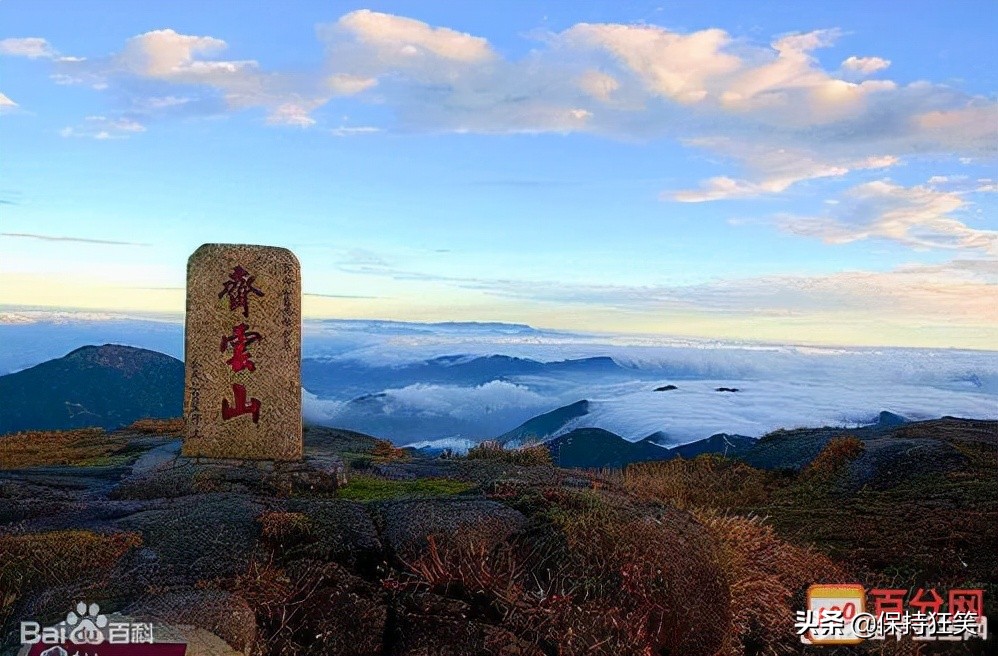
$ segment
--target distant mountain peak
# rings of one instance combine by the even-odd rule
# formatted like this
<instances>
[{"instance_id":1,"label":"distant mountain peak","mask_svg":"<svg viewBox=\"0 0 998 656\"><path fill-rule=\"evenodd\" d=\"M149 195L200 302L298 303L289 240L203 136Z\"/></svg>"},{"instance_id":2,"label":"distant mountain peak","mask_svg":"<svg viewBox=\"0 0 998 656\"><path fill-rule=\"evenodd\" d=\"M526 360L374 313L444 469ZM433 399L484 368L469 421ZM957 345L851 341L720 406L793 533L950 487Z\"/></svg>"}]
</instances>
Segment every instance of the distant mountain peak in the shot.
<instances>
[{"instance_id":1,"label":"distant mountain peak","mask_svg":"<svg viewBox=\"0 0 998 656\"><path fill-rule=\"evenodd\" d=\"M510 443L520 443L526 441L543 441L557 434L572 420L587 415L590 409L590 402L584 399L536 416L510 431L498 437L498 441L505 444Z\"/></svg>"},{"instance_id":2,"label":"distant mountain peak","mask_svg":"<svg viewBox=\"0 0 998 656\"><path fill-rule=\"evenodd\" d=\"M886 410L880 412L875 423L879 427L894 427L909 423L909 420L903 416Z\"/></svg>"},{"instance_id":3,"label":"distant mountain peak","mask_svg":"<svg viewBox=\"0 0 998 656\"><path fill-rule=\"evenodd\" d=\"M155 351L119 344L105 344L100 346L94 345L87 345L74 350L67 354L63 359L70 362L86 364L117 370L121 372L127 377L133 376L151 366L162 365L172 362L177 362L175 358Z\"/></svg>"},{"instance_id":4,"label":"distant mountain peak","mask_svg":"<svg viewBox=\"0 0 998 656\"><path fill-rule=\"evenodd\" d=\"M63 357L44 362L33 367L0 377L0 397L6 404L0 418L0 434L25 430L54 430L94 426L112 429L126 425L139 418L150 417L179 417L183 411L184 365L179 359L154 351L117 344L88 345L74 350Z\"/></svg>"},{"instance_id":5,"label":"distant mountain peak","mask_svg":"<svg viewBox=\"0 0 998 656\"><path fill-rule=\"evenodd\" d=\"M621 468L631 463L654 460L667 460L673 457L669 450L645 440L631 442L612 432L598 428L578 428L555 438L545 443L557 465L564 467L599 468L604 467Z\"/></svg>"},{"instance_id":6,"label":"distant mountain peak","mask_svg":"<svg viewBox=\"0 0 998 656\"><path fill-rule=\"evenodd\" d=\"M676 440L671 437L664 431L657 431L640 440L644 442L665 448L669 448L676 445Z\"/></svg>"}]
</instances>

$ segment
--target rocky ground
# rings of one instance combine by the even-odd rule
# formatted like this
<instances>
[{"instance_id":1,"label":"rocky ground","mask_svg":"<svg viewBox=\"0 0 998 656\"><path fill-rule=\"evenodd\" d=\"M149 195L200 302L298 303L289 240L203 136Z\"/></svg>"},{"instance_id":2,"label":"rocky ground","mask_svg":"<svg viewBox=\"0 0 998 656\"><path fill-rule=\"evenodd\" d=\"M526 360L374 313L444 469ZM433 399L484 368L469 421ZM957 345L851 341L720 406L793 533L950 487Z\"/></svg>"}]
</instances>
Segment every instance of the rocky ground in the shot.
<instances>
[{"instance_id":1,"label":"rocky ground","mask_svg":"<svg viewBox=\"0 0 998 656\"><path fill-rule=\"evenodd\" d=\"M803 607L803 591L814 582L985 587L992 615L998 577L998 423L946 419L862 432L826 429L778 432L763 439L743 463L710 456L598 473L514 464L502 459L422 459L360 434L313 427L306 432L306 461L298 464L197 461L181 457L179 436L136 430L0 441L0 623L5 653L17 652L16 622L29 617L45 624L58 622L79 599L99 603L103 612L148 620L181 632L195 653L415 655L446 654L700 654L793 653L803 650L793 633L793 610ZM850 432L861 442L853 451L831 447ZM981 645L958 645L956 653L984 653ZM885 647L894 653L916 653L904 644ZM36 448L49 438L60 448Z\"/></svg>"}]
</instances>

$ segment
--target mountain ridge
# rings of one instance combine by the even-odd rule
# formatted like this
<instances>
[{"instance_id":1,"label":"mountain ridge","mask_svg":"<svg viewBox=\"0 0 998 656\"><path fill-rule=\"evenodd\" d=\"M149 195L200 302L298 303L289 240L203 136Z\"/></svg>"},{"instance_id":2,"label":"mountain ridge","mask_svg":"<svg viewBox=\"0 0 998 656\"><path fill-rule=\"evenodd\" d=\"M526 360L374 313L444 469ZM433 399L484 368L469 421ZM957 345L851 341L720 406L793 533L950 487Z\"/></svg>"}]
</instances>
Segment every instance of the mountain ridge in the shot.
<instances>
[{"instance_id":1,"label":"mountain ridge","mask_svg":"<svg viewBox=\"0 0 998 656\"><path fill-rule=\"evenodd\" d=\"M168 418L183 415L184 366L181 361L159 352L116 344L99 345L88 345L72 350L64 356L0 377L0 399L4 400L0 414L0 435L28 430L60 430L86 427L119 428L141 418Z\"/></svg>"}]
</instances>

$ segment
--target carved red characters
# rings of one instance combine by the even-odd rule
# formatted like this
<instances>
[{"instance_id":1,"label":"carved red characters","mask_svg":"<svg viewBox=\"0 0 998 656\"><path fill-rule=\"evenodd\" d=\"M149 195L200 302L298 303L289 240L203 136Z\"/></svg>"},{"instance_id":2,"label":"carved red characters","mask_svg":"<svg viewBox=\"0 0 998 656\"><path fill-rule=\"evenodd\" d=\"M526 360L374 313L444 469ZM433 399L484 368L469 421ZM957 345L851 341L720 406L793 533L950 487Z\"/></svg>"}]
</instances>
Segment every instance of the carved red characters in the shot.
<instances>
[{"instance_id":1,"label":"carved red characters","mask_svg":"<svg viewBox=\"0 0 998 656\"><path fill-rule=\"evenodd\" d=\"M252 344L264 338L261 334L250 330L248 323L241 323L234 326L230 335L221 337L220 351L225 354L231 346L233 354L226 362L234 373L245 371L252 374L257 368L247 348ZM241 309L244 318L249 318L249 305L250 295L264 296L263 292L254 286L255 277L242 267L237 265L229 275L229 280L225 281L218 298L228 295L230 311ZM232 386L234 401L231 405L227 399L222 399L222 418L227 420L247 414L251 415L254 424L258 423L262 402L256 398L250 398L247 402L247 391L245 385L234 382Z\"/></svg>"},{"instance_id":2,"label":"carved red characters","mask_svg":"<svg viewBox=\"0 0 998 656\"><path fill-rule=\"evenodd\" d=\"M261 297L265 294L253 286L255 278L241 266L236 266L229 275L229 280L224 283L222 291L218 294L218 298L228 295L231 311L241 307L244 317L249 318L249 295L254 294Z\"/></svg>"}]
</instances>

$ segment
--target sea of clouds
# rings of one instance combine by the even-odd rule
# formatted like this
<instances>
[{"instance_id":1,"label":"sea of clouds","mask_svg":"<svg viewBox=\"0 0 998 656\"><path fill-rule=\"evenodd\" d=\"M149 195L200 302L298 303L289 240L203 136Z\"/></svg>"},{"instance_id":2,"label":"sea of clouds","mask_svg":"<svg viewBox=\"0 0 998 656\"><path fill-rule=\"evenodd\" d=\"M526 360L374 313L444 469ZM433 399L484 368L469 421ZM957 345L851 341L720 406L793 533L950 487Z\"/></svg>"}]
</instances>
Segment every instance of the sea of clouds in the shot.
<instances>
[{"instance_id":1,"label":"sea of clouds","mask_svg":"<svg viewBox=\"0 0 998 656\"><path fill-rule=\"evenodd\" d=\"M303 390L306 421L368 432L402 443L425 442L459 447L506 432L531 417L581 399L591 400L591 412L565 427L601 427L633 440L661 431L677 444L724 432L756 436L780 427L859 424L871 421L884 409L916 420L947 415L998 419L998 352L936 349L840 348L724 342L644 336L599 335L540 330L509 324L415 324L381 321L305 321L302 356L321 359L330 366L346 363L380 371L444 355L482 356L500 354L547 362L607 355L624 367L624 377L607 378L582 374L523 376L471 385L411 383L366 390L369 399L322 397ZM183 357L183 326L179 319L139 318L111 315L20 311L0 313L0 375L60 356L84 344L123 343ZM677 391L653 392L661 384L677 384ZM716 387L738 387L738 393L715 392Z\"/></svg>"}]
</instances>

